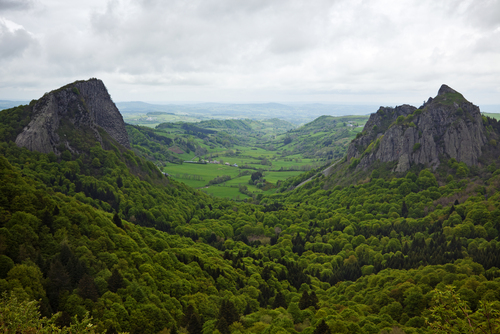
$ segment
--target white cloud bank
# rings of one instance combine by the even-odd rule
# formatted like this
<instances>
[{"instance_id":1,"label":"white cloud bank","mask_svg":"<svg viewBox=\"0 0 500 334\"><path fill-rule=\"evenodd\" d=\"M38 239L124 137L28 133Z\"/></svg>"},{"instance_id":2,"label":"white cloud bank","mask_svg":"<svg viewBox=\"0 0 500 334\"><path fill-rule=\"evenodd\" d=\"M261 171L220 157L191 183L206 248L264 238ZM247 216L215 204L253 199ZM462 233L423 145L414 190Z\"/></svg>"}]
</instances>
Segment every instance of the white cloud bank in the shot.
<instances>
[{"instance_id":1,"label":"white cloud bank","mask_svg":"<svg viewBox=\"0 0 500 334\"><path fill-rule=\"evenodd\" d=\"M447 0L441 1L419 0L327 0L305 1L283 0L168 0L58 1L54 0L24 1L0 0L0 99L35 99L45 92L75 80L97 77L103 79L114 100L179 101L311 101L392 104L410 102L417 103L436 94L440 84L445 83L458 90L475 104L500 104L500 2L491 0Z\"/></svg>"}]
</instances>

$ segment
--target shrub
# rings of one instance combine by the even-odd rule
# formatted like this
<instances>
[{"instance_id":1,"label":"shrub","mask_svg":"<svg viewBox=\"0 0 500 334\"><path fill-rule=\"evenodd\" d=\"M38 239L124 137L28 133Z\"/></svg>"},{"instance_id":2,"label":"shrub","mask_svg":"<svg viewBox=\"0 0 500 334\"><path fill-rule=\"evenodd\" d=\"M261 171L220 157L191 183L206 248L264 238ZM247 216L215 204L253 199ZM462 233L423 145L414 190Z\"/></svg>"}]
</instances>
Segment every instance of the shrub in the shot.
<instances>
[{"instance_id":1,"label":"shrub","mask_svg":"<svg viewBox=\"0 0 500 334\"><path fill-rule=\"evenodd\" d=\"M352 158L350 163L348 167L349 169L353 169L357 167L357 166L360 162L360 159L356 158Z\"/></svg>"}]
</instances>

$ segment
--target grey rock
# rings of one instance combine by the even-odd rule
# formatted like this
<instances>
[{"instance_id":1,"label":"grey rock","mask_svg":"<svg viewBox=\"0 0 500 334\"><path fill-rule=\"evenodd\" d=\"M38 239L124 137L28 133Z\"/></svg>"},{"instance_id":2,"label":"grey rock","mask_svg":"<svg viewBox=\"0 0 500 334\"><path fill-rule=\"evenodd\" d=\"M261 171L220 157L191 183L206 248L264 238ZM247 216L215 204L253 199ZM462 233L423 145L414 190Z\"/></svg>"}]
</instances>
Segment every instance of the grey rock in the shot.
<instances>
[{"instance_id":1,"label":"grey rock","mask_svg":"<svg viewBox=\"0 0 500 334\"><path fill-rule=\"evenodd\" d=\"M450 87L444 84L440 87L440 88L438 92L438 96L448 93L459 93Z\"/></svg>"},{"instance_id":2,"label":"grey rock","mask_svg":"<svg viewBox=\"0 0 500 334\"><path fill-rule=\"evenodd\" d=\"M347 159L358 158L360 162L357 167L365 169L369 167L378 160L382 162L398 161L395 172L406 172L413 164L421 164L435 168L440 164L440 157L453 158L470 166L477 165L482 147L486 142L485 130L479 108L466 100L463 96L448 86L443 85L434 99L430 98L420 109L406 105L394 108L380 108L378 112L371 115L363 131L363 135L352 141L348 150ZM398 124L397 120L400 115L406 119Z\"/></svg>"},{"instance_id":3,"label":"grey rock","mask_svg":"<svg viewBox=\"0 0 500 334\"><path fill-rule=\"evenodd\" d=\"M65 137L61 138L59 131L62 124L70 124L77 131L83 131L91 134L102 146L103 142L98 127L102 128L114 139L126 148L131 148L123 119L101 80L95 79L85 81L79 81L48 93L38 100L34 106L30 122L16 138L16 145L27 148L30 150L45 153L53 152L59 154L59 148L61 144L72 152L77 153L77 149Z\"/></svg>"}]
</instances>

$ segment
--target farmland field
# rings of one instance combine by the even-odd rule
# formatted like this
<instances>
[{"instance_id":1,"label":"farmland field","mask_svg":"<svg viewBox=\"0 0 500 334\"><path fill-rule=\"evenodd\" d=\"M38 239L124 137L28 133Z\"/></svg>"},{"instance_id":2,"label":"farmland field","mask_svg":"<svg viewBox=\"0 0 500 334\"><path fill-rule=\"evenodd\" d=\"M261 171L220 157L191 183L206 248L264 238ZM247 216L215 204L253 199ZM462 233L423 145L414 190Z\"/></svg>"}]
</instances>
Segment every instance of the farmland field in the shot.
<instances>
[{"instance_id":1,"label":"farmland field","mask_svg":"<svg viewBox=\"0 0 500 334\"><path fill-rule=\"evenodd\" d=\"M278 181L282 181L289 177L297 176L302 173L301 167L306 167L311 165L311 159L303 159L300 162L292 161L272 160L273 166L261 165L258 160L247 157L243 158L239 157L235 158L227 157L220 155L217 159L241 165L246 164L256 169L243 169L236 167L218 164L197 164L193 163L173 164L168 164L163 170L173 178L195 188L203 188L204 191L215 196L234 198L244 198L248 196L239 192L239 185L246 186L251 193L258 194L264 192L254 185L250 185L251 174L259 170L263 173L263 178L276 187ZM220 184L212 185L208 186L209 181L224 175L229 175L231 179ZM274 155L262 150L256 157L260 157L266 153L266 157ZM292 167L298 170L290 171L279 171L280 168L289 168Z\"/></svg>"}]
</instances>

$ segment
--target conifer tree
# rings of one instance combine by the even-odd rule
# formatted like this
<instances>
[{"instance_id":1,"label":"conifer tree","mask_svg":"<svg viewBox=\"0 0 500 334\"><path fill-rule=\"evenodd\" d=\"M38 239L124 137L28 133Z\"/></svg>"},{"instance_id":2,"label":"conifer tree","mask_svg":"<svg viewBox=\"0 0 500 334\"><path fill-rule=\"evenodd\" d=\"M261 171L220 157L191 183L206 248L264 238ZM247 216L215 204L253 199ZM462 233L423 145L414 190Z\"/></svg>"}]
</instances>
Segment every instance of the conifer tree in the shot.
<instances>
[{"instance_id":1,"label":"conifer tree","mask_svg":"<svg viewBox=\"0 0 500 334\"><path fill-rule=\"evenodd\" d=\"M86 274L88 274L88 270L84 262L80 261L77 257L72 256L69 260L66 266L66 269L70 276L71 280L71 286L74 287L78 284L82 277Z\"/></svg>"},{"instance_id":2,"label":"conifer tree","mask_svg":"<svg viewBox=\"0 0 500 334\"><path fill-rule=\"evenodd\" d=\"M49 298L50 304L53 310L56 311L58 310L59 302L59 296L61 292L65 290L69 290L71 286L70 277L59 259L56 259L51 265L50 269L47 276L48 281L47 284L47 297Z\"/></svg>"},{"instance_id":3,"label":"conifer tree","mask_svg":"<svg viewBox=\"0 0 500 334\"><path fill-rule=\"evenodd\" d=\"M330 334L332 333L331 330L324 320L324 318L319 325L318 325L313 333L314 334Z\"/></svg>"},{"instance_id":4,"label":"conifer tree","mask_svg":"<svg viewBox=\"0 0 500 334\"><path fill-rule=\"evenodd\" d=\"M181 320L181 326L185 327L186 326L187 326L191 318L195 312L194 307L190 304L189 304L185 311L184 315Z\"/></svg>"},{"instance_id":5,"label":"conifer tree","mask_svg":"<svg viewBox=\"0 0 500 334\"><path fill-rule=\"evenodd\" d=\"M195 313L193 313L190 318L187 325L187 329L190 334L202 334L203 323L202 322L199 316Z\"/></svg>"},{"instance_id":6,"label":"conifer tree","mask_svg":"<svg viewBox=\"0 0 500 334\"><path fill-rule=\"evenodd\" d=\"M318 305L317 305L319 301L317 297L315 292L313 290L309 296L309 305L307 306L312 306L317 309L318 307Z\"/></svg>"},{"instance_id":7,"label":"conifer tree","mask_svg":"<svg viewBox=\"0 0 500 334\"><path fill-rule=\"evenodd\" d=\"M109 278L107 282L108 282L108 289L112 292L116 293L118 289L122 288L123 286L123 278L122 276L117 269L114 269L111 276Z\"/></svg>"},{"instance_id":8,"label":"conifer tree","mask_svg":"<svg viewBox=\"0 0 500 334\"><path fill-rule=\"evenodd\" d=\"M245 315L247 315L253 312L251 307L250 304L251 303L247 303L247 304L243 313Z\"/></svg>"},{"instance_id":9,"label":"conifer tree","mask_svg":"<svg viewBox=\"0 0 500 334\"><path fill-rule=\"evenodd\" d=\"M401 209L402 215L405 218L409 217L408 216L408 209L405 201L403 199L402 207L402 211Z\"/></svg>"},{"instance_id":10,"label":"conifer tree","mask_svg":"<svg viewBox=\"0 0 500 334\"><path fill-rule=\"evenodd\" d=\"M70 260L70 259L74 258L74 256L68 245L65 242L61 247L60 257L61 263L65 266L67 265Z\"/></svg>"},{"instance_id":11,"label":"conifer tree","mask_svg":"<svg viewBox=\"0 0 500 334\"><path fill-rule=\"evenodd\" d=\"M53 214L50 213L48 209L45 209L42 216L42 224L48 227L52 234L54 232L53 229Z\"/></svg>"},{"instance_id":12,"label":"conifer tree","mask_svg":"<svg viewBox=\"0 0 500 334\"><path fill-rule=\"evenodd\" d=\"M78 293L81 297L85 299L89 299L95 302L99 298L99 294L93 278L89 275L85 274L81 279L79 282L78 289Z\"/></svg>"},{"instance_id":13,"label":"conifer tree","mask_svg":"<svg viewBox=\"0 0 500 334\"><path fill-rule=\"evenodd\" d=\"M220 317L217 323L217 328L221 334L230 334L230 332L228 323L224 317Z\"/></svg>"},{"instance_id":14,"label":"conifer tree","mask_svg":"<svg viewBox=\"0 0 500 334\"><path fill-rule=\"evenodd\" d=\"M275 299L273 303L272 308L275 309L280 307L287 308L287 304L285 299L282 293L280 292L279 291L276 295Z\"/></svg>"},{"instance_id":15,"label":"conifer tree","mask_svg":"<svg viewBox=\"0 0 500 334\"><path fill-rule=\"evenodd\" d=\"M117 213L115 213L113 217L113 221L116 226L122 229L124 228L121 218L119 217Z\"/></svg>"},{"instance_id":16,"label":"conifer tree","mask_svg":"<svg viewBox=\"0 0 500 334\"><path fill-rule=\"evenodd\" d=\"M234 305L231 301L223 300L219 311L219 321L221 318L225 318L226 322L227 322L228 326L235 322L239 320L239 314L238 314Z\"/></svg>"},{"instance_id":17,"label":"conifer tree","mask_svg":"<svg viewBox=\"0 0 500 334\"><path fill-rule=\"evenodd\" d=\"M123 186L123 181L120 175L117 179L117 184L118 188L122 188Z\"/></svg>"},{"instance_id":18,"label":"conifer tree","mask_svg":"<svg viewBox=\"0 0 500 334\"><path fill-rule=\"evenodd\" d=\"M307 291L303 291L303 293L299 301L299 307L302 311L303 310L309 307L310 302L309 299L309 295Z\"/></svg>"}]
</instances>

